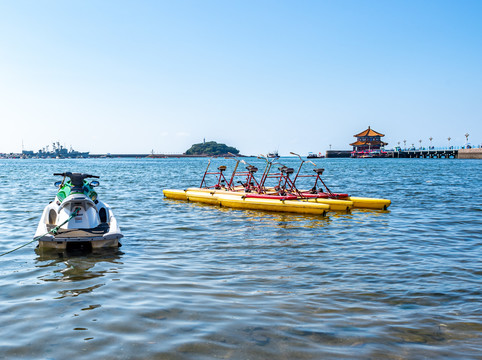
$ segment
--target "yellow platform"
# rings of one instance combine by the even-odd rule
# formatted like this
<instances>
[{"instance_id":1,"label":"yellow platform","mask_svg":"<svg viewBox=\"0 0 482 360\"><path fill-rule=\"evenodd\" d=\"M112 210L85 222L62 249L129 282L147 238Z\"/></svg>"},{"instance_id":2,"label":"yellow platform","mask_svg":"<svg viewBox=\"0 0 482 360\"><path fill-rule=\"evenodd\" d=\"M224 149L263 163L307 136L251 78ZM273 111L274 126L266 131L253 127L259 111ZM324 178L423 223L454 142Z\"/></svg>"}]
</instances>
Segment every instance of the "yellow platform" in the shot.
<instances>
[{"instance_id":1,"label":"yellow platform","mask_svg":"<svg viewBox=\"0 0 482 360\"><path fill-rule=\"evenodd\" d=\"M310 202L329 205L330 211L339 211L346 212L351 210L354 205L352 201L343 199L344 200L338 199L315 198L317 199L309 199L287 200L284 201L289 201ZM233 195L241 196L245 196L247 194L243 191L236 191L234 192L221 189L219 190L200 188L189 188L186 190L190 192L193 191L197 191L206 192L218 195L228 194Z\"/></svg>"}]
</instances>

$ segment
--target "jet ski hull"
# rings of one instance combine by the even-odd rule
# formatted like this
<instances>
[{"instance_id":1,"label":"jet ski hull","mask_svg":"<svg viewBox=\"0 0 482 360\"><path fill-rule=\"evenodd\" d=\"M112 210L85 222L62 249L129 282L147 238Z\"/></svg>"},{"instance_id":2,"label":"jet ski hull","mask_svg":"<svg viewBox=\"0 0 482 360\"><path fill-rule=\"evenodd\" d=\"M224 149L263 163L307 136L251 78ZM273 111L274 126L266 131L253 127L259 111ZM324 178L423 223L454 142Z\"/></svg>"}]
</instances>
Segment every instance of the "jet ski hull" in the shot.
<instances>
[{"instance_id":1,"label":"jet ski hull","mask_svg":"<svg viewBox=\"0 0 482 360\"><path fill-rule=\"evenodd\" d=\"M81 244L86 244L93 249L98 248L115 247L119 247L119 241L123 236L115 218L109 205L97 199L95 203L82 195L70 195L61 204L57 199L45 207L34 237L38 240L39 248L66 250L71 245L75 246ZM75 216L70 218L76 208L79 209Z\"/></svg>"}]
</instances>

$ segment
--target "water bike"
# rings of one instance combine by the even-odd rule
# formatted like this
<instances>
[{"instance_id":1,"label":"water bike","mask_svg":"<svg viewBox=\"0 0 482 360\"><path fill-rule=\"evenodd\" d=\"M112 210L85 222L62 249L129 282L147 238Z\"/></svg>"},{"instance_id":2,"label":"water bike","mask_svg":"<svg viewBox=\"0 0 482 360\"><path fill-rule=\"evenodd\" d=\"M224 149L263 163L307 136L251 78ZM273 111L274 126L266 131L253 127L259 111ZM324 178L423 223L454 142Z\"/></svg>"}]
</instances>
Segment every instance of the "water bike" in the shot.
<instances>
[{"instance_id":1,"label":"water bike","mask_svg":"<svg viewBox=\"0 0 482 360\"><path fill-rule=\"evenodd\" d=\"M353 208L379 210L386 210L391 205L391 201L389 199L379 198L372 198L351 196L345 193L335 193L330 190L321 177L325 169L315 167L317 165L311 161L307 161L315 166L313 170L316 174L304 175L300 175L301 167L305 161L302 160L300 155L292 152L290 153L299 157L301 161L301 164L297 174L292 183L292 187L289 191L295 191L302 198L317 202L336 201L334 200L352 202ZM295 184L297 177L314 177L315 181L313 187L308 190L301 190L296 188ZM318 185L318 180L319 182L322 185Z\"/></svg>"},{"instance_id":2,"label":"water bike","mask_svg":"<svg viewBox=\"0 0 482 360\"><path fill-rule=\"evenodd\" d=\"M98 199L97 192L93 189L100 184L97 180L88 182L87 178L99 178L99 176L81 173L64 172L66 173L55 173L54 176L63 176L62 180L55 183L59 190L54 200L45 207L34 237L39 240L39 248L47 248L65 250L83 248L104 248L120 246L119 239L123 237L115 217L109 205Z\"/></svg>"},{"instance_id":3,"label":"water bike","mask_svg":"<svg viewBox=\"0 0 482 360\"><path fill-rule=\"evenodd\" d=\"M199 188L190 188L183 190L167 189L163 190L164 196L168 198L198 202L227 207L287 212L292 212L316 214L325 214L326 210L347 212L354 208L385 210L390 206L391 202L387 199L356 197L343 193L333 193L321 178L324 169L318 168L313 162L303 160L298 154L290 153L299 157L301 161L298 171L278 163L278 157L271 158L262 155L258 158L266 160L266 166L258 182L255 177L258 168L229 154L237 161L230 179L225 176L226 166L219 166L217 171L209 171L210 161L205 171ZM314 184L310 190L301 190L295 185L298 178L309 177L315 179ZM315 166L314 174L305 175L300 173L304 162L309 162ZM207 175L215 176L216 181L215 185L207 186ZM240 163L246 164L246 171L237 171ZM279 165L277 173L271 170L274 164ZM245 181L235 181L235 177L246 177ZM273 184L268 185L267 180Z\"/></svg>"}]
</instances>

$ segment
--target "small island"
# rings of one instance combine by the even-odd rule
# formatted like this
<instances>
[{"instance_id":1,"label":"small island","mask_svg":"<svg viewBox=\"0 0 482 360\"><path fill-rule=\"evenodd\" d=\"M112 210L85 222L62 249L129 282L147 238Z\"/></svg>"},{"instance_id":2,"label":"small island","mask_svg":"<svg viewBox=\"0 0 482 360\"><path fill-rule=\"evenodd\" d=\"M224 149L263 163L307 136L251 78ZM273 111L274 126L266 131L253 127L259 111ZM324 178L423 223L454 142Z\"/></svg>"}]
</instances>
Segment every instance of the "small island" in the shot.
<instances>
[{"instance_id":1,"label":"small island","mask_svg":"<svg viewBox=\"0 0 482 360\"><path fill-rule=\"evenodd\" d=\"M185 153L181 154L156 154L153 152L145 157L152 158L167 158L198 157L225 156L239 155L239 150L233 147L213 141L208 142L204 141L205 142L192 145Z\"/></svg>"},{"instance_id":2,"label":"small island","mask_svg":"<svg viewBox=\"0 0 482 360\"><path fill-rule=\"evenodd\" d=\"M190 149L185 152L185 155L198 156L227 156L231 153L236 155L239 154L239 150L233 147L228 146L224 144L218 143L214 141L208 141L210 142L205 142L192 145Z\"/></svg>"}]
</instances>

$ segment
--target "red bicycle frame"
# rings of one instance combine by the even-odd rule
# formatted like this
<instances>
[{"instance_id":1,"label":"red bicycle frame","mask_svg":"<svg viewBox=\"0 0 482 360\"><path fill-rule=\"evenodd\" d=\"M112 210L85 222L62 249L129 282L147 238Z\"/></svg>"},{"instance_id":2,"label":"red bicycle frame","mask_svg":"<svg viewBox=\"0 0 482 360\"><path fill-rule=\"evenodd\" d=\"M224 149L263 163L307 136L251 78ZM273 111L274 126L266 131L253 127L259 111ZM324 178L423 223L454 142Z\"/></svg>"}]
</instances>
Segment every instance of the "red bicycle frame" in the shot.
<instances>
[{"instance_id":1,"label":"red bicycle frame","mask_svg":"<svg viewBox=\"0 0 482 360\"><path fill-rule=\"evenodd\" d=\"M218 189L225 188L228 183L224 175L224 171L226 170L226 166L223 165L218 167L218 172L208 172L211 161L212 160L209 160L208 165L204 174L203 178L201 182L200 188L203 188L203 184L204 184L204 188L213 188ZM216 180L217 178L217 182L215 185L211 186L207 186L206 179L206 175L217 175Z\"/></svg>"}]
</instances>

